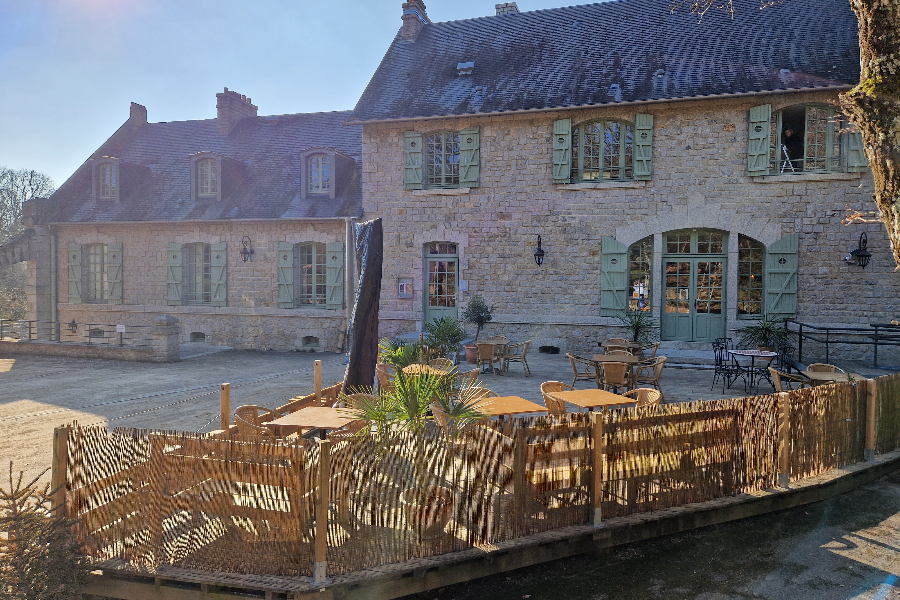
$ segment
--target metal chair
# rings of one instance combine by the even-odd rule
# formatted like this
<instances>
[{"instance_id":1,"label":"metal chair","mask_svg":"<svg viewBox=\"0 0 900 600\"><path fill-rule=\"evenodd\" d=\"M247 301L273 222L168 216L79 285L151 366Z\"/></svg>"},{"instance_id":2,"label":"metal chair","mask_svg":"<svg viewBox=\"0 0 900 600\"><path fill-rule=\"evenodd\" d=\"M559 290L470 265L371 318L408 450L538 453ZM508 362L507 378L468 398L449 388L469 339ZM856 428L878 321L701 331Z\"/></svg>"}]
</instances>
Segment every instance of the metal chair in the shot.
<instances>
[{"instance_id":1,"label":"metal chair","mask_svg":"<svg viewBox=\"0 0 900 600\"><path fill-rule=\"evenodd\" d=\"M590 361L585 358L569 353L565 354L569 358L573 371L574 375L572 387L578 381L593 381L599 389L600 385L600 375L597 366L594 362ZM581 370L578 369L580 365Z\"/></svg>"}]
</instances>

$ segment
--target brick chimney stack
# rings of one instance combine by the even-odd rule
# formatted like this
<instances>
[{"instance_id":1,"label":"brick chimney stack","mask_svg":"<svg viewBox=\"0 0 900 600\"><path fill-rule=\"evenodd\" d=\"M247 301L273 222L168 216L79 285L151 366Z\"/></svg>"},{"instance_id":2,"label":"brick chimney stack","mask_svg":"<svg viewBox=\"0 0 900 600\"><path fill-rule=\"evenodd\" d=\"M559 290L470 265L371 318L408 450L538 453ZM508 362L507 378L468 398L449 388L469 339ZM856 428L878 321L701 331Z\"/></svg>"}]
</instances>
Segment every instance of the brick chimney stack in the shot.
<instances>
[{"instance_id":1,"label":"brick chimney stack","mask_svg":"<svg viewBox=\"0 0 900 600\"><path fill-rule=\"evenodd\" d=\"M495 4L496 15L502 15L520 12L516 2L506 2L506 3Z\"/></svg>"},{"instance_id":2,"label":"brick chimney stack","mask_svg":"<svg viewBox=\"0 0 900 600\"><path fill-rule=\"evenodd\" d=\"M410 0L402 4L402 21L401 36L404 41L414 41L422 28L431 22L427 15L425 5L422 0Z\"/></svg>"},{"instance_id":3,"label":"brick chimney stack","mask_svg":"<svg viewBox=\"0 0 900 600\"><path fill-rule=\"evenodd\" d=\"M223 93L217 93L217 129L220 134L227 135L240 120L245 117L253 117L257 116L258 107L252 104L251 99L245 96L229 90L226 86Z\"/></svg>"},{"instance_id":4,"label":"brick chimney stack","mask_svg":"<svg viewBox=\"0 0 900 600\"><path fill-rule=\"evenodd\" d=\"M132 102L130 106L130 113L129 122L134 125L138 126L147 124L148 120L147 109L142 105Z\"/></svg>"}]
</instances>

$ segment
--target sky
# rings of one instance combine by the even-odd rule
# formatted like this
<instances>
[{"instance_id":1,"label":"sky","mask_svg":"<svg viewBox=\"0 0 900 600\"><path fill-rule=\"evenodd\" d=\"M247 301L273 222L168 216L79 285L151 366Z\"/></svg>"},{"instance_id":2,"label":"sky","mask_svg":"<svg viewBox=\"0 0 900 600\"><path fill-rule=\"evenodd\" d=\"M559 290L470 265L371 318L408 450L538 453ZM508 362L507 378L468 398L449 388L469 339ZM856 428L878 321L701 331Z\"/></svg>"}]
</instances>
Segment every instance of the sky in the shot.
<instances>
[{"instance_id":1,"label":"sky","mask_svg":"<svg viewBox=\"0 0 900 600\"><path fill-rule=\"evenodd\" d=\"M263 115L352 109L401 25L401 0L56 0L0 0L0 167L35 169L50 175L58 187L127 120L131 101L147 106L149 122L215 118L215 95L225 87L250 97ZM494 15L495 0L426 0L428 17L435 22ZM574 0L517 0L521 12L585 3Z\"/></svg>"}]
</instances>

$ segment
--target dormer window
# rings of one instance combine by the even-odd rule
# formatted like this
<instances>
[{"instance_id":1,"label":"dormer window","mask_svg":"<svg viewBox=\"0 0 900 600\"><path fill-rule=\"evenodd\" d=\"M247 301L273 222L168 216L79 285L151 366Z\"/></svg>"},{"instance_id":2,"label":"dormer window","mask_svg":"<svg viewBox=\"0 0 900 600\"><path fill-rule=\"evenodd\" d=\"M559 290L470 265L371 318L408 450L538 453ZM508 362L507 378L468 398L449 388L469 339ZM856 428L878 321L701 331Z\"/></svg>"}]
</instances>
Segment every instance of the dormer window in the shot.
<instances>
[{"instance_id":1,"label":"dormer window","mask_svg":"<svg viewBox=\"0 0 900 600\"><path fill-rule=\"evenodd\" d=\"M222 159L220 155L209 152L200 152L191 156L191 178L192 186L191 193L193 201L221 200L222 182Z\"/></svg>"},{"instance_id":2,"label":"dormer window","mask_svg":"<svg viewBox=\"0 0 900 600\"><path fill-rule=\"evenodd\" d=\"M330 193L332 184L332 174L331 156L324 154L316 154L308 157L307 180L307 191L311 194L326 194Z\"/></svg>"},{"instance_id":3,"label":"dormer window","mask_svg":"<svg viewBox=\"0 0 900 600\"><path fill-rule=\"evenodd\" d=\"M118 160L110 157L104 157L95 163L94 176L94 199L101 201L118 201L120 189L120 174Z\"/></svg>"}]
</instances>

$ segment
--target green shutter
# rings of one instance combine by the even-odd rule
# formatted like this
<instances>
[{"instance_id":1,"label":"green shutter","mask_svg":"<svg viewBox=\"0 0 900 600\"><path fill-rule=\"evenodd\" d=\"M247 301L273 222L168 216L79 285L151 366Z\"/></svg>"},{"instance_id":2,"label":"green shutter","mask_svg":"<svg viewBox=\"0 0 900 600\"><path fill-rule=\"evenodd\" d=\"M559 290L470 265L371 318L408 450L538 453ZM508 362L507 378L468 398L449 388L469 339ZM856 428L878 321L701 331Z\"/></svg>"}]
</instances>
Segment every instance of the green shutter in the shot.
<instances>
[{"instance_id":1,"label":"green shutter","mask_svg":"<svg viewBox=\"0 0 900 600\"><path fill-rule=\"evenodd\" d=\"M167 304L173 306L182 305L182 274L183 268L182 245L177 243L169 243L167 257Z\"/></svg>"},{"instance_id":2,"label":"green shutter","mask_svg":"<svg viewBox=\"0 0 900 600\"><path fill-rule=\"evenodd\" d=\"M653 129L653 115L645 114L638 114L636 117L635 127L634 148L633 154L634 160L634 178L637 180L650 180L652 175L652 151Z\"/></svg>"},{"instance_id":3,"label":"green shutter","mask_svg":"<svg viewBox=\"0 0 900 600\"><path fill-rule=\"evenodd\" d=\"M122 281L123 271L123 243L112 243L107 245L107 276L109 288L108 295L108 304L123 304L123 285Z\"/></svg>"},{"instance_id":4,"label":"green shutter","mask_svg":"<svg viewBox=\"0 0 900 600\"><path fill-rule=\"evenodd\" d=\"M82 303L82 258L81 245L76 243L68 243L68 253L67 257L68 271L68 303Z\"/></svg>"},{"instance_id":5,"label":"green shutter","mask_svg":"<svg viewBox=\"0 0 900 600\"><path fill-rule=\"evenodd\" d=\"M847 133L848 139L847 151L848 153L847 170L853 172L861 172L867 170L869 163L865 152L865 148L861 132L855 129Z\"/></svg>"},{"instance_id":6,"label":"green shutter","mask_svg":"<svg viewBox=\"0 0 900 600\"><path fill-rule=\"evenodd\" d=\"M295 307L294 300L294 287L293 283L294 267L294 248L293 244L286 242L279 242L278 247L277 272L278 292L278 307L284 309L290 309Z\"/></svg>"},{"instance_id":7,"label":"green shutter","mask_svg":"<svg viewBox=\"0 0 900 600\"><path fill-rule=\"evenodd\" d=\"M460 187L479 187L480 165L480 138L478 126L460 131Z\"/></svg>"},{"instance_id":8,"label":"green shutter","mask_svg":"<svg viewBox=\"0 0 900 600\"><path fill-rule=\"evenodd\" d=\"M627 247L610 236L603 236L601 248L602 254L601 289L600 305L601 309L601 316L621 316L622 311L627 310L627 271L628 267L627 252Z\"/></svg>"},{"instance_id":9,"label":"green shutter","mask_svg":"<svg viewBox=\"0 0 900 600\"><path fill-rule=\"evenodd\" d=\"M406 190L422 189L423 169L423 133L408 131L404 133L404 186Z\"/></svg>"},{"instance_id":10,"label":"green shutter","mask_svg":"<svg viewBox=\"0 0 900 600\"><path fill-rule=\"evenodd\" d=\"M326 309L333 310L341 310L343 306L344 255L344 247L343 242L333 242L326 245Z\"/></svg>"},{"instance_id":11,"label":"green shutter","mask_svg":"<svg viewBox=\"0 0 900 600\"><path fill-rule=\"evenodd\" d=\"M771 132L771 105L767 104L751 108L749 119L748 166L748 176L769 175L770 136Z\"/></svg>"},{"instance_id":12,"label":"green shutter","mask_svg":"<svg viewBox=\"0 0 900 600\"><path fill-rule=\"evenodd\" d=\"M570 183L572 165L571 164L571 119L561 119L553 122L553 182L557 184Z\"/></svg>"},{"instance_id":13,"label":"green shutter","mask_svg":"<svg viewBox=\"0 0 900 600\"><path fill-rule=\"evenodd\" d=\"M211 306L222 307L227 306L227 244L224 242L210 244L210 253L211 287L212 291Z\"/></svg>"},{"instance_id":14,"label":"green shutter","mask_svg":"<svg viewBox=\"0 0 900 600\"><path fill-rule=\"evenodd\" d=\"M792 234L781 239L771 245L767 250L766 269L766 317L772 319L792 318L796 316L797 296L797 279L799 234Z\"/></svg>"}]
</instances>

